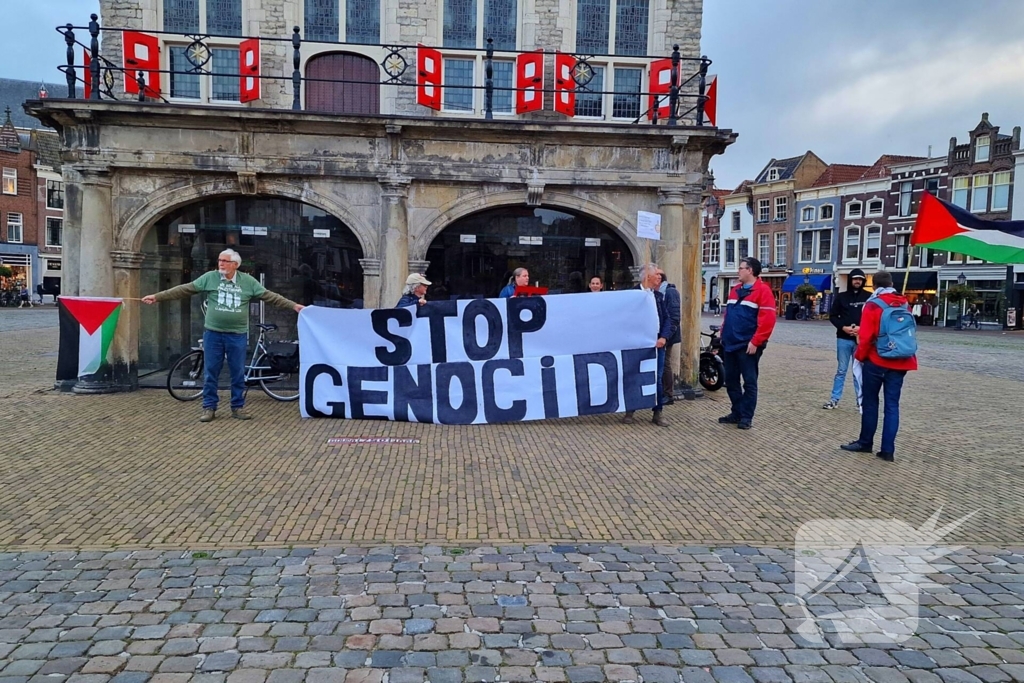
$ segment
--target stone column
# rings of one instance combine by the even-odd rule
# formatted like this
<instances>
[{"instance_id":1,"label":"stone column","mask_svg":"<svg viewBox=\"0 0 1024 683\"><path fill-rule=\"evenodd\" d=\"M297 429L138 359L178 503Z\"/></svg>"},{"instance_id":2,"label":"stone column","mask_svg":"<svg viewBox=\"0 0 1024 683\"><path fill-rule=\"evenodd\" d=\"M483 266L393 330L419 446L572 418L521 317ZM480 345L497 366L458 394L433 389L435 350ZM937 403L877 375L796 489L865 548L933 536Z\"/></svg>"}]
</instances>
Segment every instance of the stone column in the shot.
<instances>
[{"instance_id":1,"label":"stone column","mask_svg":"<svg viewBox=\"0 0 1024 683\"><path fill-rule=\"evenodd\" d=\"M369 309L379 307L380 298L381 260L374 258L358 259L363 272L364 282L364 308Z\"/></svg>"},{"instance_id":2,"label":"stone column","mask_svg":"<svg viewBox=\"0 0 1024 683\"><path fill-rule=\"evenodd\" d=\"M680 295L681 309L680 323L681 331L681 342L667 360L666 368L671 367L676 379L676 392L682 394L685 399L692 399L701 394L697 380L699 365L701 290L701 236L699 214L700 194L682 186L661 188L659 206L662 219L662 242L660 246L659 264L664 270L670 282L676 285Z\"/></svg>"},{"instance_id":3,"label":"stone column","mask_svg":"<svg viewBox=\"0 0 1024 683\"><path fill-rule=\"evenodd\" d=\"M63 177L65 190L65 203L62 239L62 270L60 290L62 295L77 296L80 292L80 268L82 236L82 206L83 190L80 173L65 165Z\"/></svg>"},{"instance_id":4,"label":"stone column","mask_svg":"<svg viewBox=\"0 0 1024 683\"><path fill-rule=\"evenodd\" d=\"M405 281L409 274L407 197L409 184L409 180L390 177L381 182L381 238L382 270L380 280L380 295L378 306L386 307L395 305L401 296Z\"/></svg>"},{"instance_id":5,"label":"stone column","mask_svg":"<svg viewBox=\"0 0 1024 683\"><path fill-rule=\"evenodd\" d=\"M112 372L111 381L123 391L135 391L138 387L138 367L141 303L135 299L140 298L140 270L145 258L144 254L137 252L115 250L111 252L115 292L116 297L125 299L109 355Z\"/></svg>"},{"instance_id":6,"label":"stone column","mask_svg":"<svg viewBox=\"0 0 1024 683\"><path fill-rule=\"evenodd\" d=\"M84 296L110 297L115 295L112 251L114 247L112 212L112 184L109 172L105 169L86 169L81 171L81 223L78 271L79 285L79 295Z\"/></svg>"}]
</instances>

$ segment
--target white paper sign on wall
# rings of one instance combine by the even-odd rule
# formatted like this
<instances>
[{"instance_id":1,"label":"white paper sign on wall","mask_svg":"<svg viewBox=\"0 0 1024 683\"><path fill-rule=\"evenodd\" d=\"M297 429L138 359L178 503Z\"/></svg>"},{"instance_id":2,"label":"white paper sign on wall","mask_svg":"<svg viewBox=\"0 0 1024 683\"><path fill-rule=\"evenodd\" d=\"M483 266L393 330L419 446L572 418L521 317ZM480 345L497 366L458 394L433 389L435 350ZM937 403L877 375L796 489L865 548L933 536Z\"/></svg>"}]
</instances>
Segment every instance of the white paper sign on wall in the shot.
<instances>
[{"instance_id":1,"label":"white paper sign on wall","mask_svg":"<svg viewBox=\"0 0 1024 683\"><path fill-rule=\"evenodd\" d=\"M475 244L477 241L477 236L472 234L461 234L460 237L460 243L464 243Z\"/></svg>"},{"instance_id":2,"label":"white paper sign on wall","mask_svg":"<svg viewBox=\"0 0 1024 683\"><path fill-rule=\"evenodd\" d=\"M660 214L642 211L638 211L637 218L637 237L655 240L660 240L661 236L661 218Z\"/></svg>"},{"instance_id":3,"label":"white paper sign on wall","mask_svg":"<svg viewBox=\"0 0 1024 683\"><path fill-rule=\"evenodd\" d=\"M195 224L179 224L178 229L178 233L196 233L196 228Z\"/></svg>"},{"instance_id":4,"label":"white paper sign on wall","mask_svg":"<svg viewBox=\"0 0 1024 683\"><path fill-rule=\"evenodd\" d=\"M313 231L313 238L330 238L330 229L316 228Z\"/></svg>"},{"instance_id":5,"label":"white paper sign on wall","mask_svg":"<svg viewBox=\"0 0 1024 683\"><path fill-rule=\"evenodd\" d=\"M268 236L268 227L264 226L254 226L254 235L259 236Z\"/></svg>"},{"instance_id":6,"label":"white paper sign on wall","mask_svg":"<svg viewBox=\"0 0 1024 683\"><path fill-rule=\"evenodd\" d=\"M255 226L246 226L242 225L241 228L241 235L255 235Z\"/></svg>"}]
</instances>

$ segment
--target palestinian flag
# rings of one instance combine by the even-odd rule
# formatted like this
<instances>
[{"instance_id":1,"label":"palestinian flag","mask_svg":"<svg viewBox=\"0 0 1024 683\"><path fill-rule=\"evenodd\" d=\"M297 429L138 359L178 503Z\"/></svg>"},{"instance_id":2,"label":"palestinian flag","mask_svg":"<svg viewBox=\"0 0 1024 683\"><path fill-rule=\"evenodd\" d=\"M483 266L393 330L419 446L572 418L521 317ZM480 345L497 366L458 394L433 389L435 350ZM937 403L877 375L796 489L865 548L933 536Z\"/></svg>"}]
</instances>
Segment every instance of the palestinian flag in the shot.
<instances>
[{"instance_id":1,"label":"palestinian flag","mask_svg":"<svg viewBox=\"0 0 1024 683\"><path fill-rule=\"evenodd\" d=\"M954 252L996 263L1024 263L1024 221L985 221L960 208L924 192L911 240L911 245L919 245L934 250Z\"/></svg>"},{"instance_id":2,"label":"palestinian flag","mask_svg":"<svg viewBox=\"0 0 1024 683\"><path fill-rule=\"evenodd\" d=\"M116 328L123 301L118 298L106 298L59 296L58 300L60 333L57 374L57 380L74 380L82 376L94 374L107 362L107 356Z\"/></svg>"}]
</instances>

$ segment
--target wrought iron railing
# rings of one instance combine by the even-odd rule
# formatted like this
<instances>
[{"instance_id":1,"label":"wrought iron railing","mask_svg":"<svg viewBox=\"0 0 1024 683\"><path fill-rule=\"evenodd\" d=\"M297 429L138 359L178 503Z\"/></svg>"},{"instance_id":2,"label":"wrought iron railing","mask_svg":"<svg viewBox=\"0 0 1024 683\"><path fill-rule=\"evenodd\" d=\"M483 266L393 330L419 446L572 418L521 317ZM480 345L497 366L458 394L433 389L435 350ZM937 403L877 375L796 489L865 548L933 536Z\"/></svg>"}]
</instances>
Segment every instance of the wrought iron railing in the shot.
<instances>
[{"instance_id":1,"label":"wrought iron railing","mask_svg":"<svg viewBox=\"0 0 1024 683\"><path fill-rule=\"evenodd\" d=\"M302 83L372 84L397 87L421 87L417 80L405 78L411 66L415 71L415 52L420 46L383 43L379 45L356 44L337 41L303 41L297 25L289 37L222 35L210 33L186 34L165 31L101 27L96 14L92 14L88 26L63 25L55 28L63 35L67 47L66 64L57 67L65 74L69 100L78 98L78 82L83 83L89 100L117 99L115 74L122 74L138 91L138 101L156 100L171 103L162 93L154 93L146 84L146 73L231 78L250 78L273 81L292 81L292 110L302 110ZM586 54L571 54L574 65L571 74L574 95L615 95L639 98L641 112L632 123L637 124L647 117L652 124L679 125L680 120L692 115L697 126L704 126L708 68L712 61L706 57L683 57L676 44L670 56ZM123 66L112 61L101 53L99 36L104 32L138 31L153 36L169 36L190 41L184 53L189 68L181 69L143 68L133 74ZM210 66L210 40L253 40L290 43L292 47L292 71L291 75L258 73L251 74L214 72ZM305 44L326 44L361 49L371 47L383 50L385 55L379 64L383 76L375 81L339 78L319 78L304 76L301 71L302 49ZM607 58L636 68L641 60L671 60L671 80L667 91L653 92L591 89L595 64L600 67ZM462 53L483 54L485 62L484 85L439 85L440 89L484 90L484 118L493 119L495 92L522 92L528 89L537 94L561 93L557 88L527 88L495 85L493 75L495 55L492 40L488 39L486 49L442 47L443 54ZM88 46L78 40L75 31L88 31L90 38ZM500 50L501 56L529 54L537 51ZM84 50L83 64L76 64L76 46ZM643 109L644 97L652 104ZM659 116L659 110L663 112L667 109L667 116Z\"/></svg>"}]
</instances>

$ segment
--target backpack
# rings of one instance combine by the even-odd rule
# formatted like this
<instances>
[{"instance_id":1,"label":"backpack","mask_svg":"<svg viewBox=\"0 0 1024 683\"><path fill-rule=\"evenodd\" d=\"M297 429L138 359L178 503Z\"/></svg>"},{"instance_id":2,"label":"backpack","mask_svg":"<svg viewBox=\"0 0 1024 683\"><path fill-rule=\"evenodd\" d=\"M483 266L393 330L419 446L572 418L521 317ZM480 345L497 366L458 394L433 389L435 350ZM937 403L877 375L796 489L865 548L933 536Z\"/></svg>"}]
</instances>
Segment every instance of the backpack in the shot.
<instances>
[{"instance_id":1,"label":"backpack","mask_svg":"<svg viewBox=\"0 0 1024 683\"><path fill-rule=\"evenodd\" d=\"M874 300L882 309L878 336L876 342L876 349L879 356L886 359L903 359L913 357L916 353L918 346L916 338L916 323L914 317L908 309L902 306L891 306L880 298Z\"/></svg>"}]
</instances>

